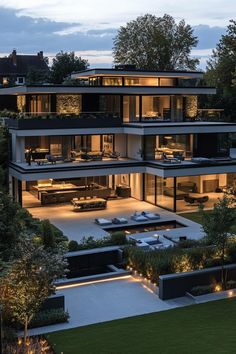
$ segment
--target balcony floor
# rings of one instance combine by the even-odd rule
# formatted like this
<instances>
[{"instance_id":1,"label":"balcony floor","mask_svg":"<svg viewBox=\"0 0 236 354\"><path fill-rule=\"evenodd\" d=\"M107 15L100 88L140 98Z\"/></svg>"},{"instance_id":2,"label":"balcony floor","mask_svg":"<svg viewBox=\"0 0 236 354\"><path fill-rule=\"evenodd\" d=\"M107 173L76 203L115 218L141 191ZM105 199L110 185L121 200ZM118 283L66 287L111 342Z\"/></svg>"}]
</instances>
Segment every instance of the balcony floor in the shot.
<instances>
[{"instance_id":1,"label":"balcony floor","mask_svg":"<svg viewBox=\"0 0 236 354\"><path fill-rule=\"evenodd\" d=\"M25 162L13 162L13 164L25 170L42 170L46 168L48 169L65 168L78 167L86 169L86 167L96 166L100 166L113 165L117 165L125 163L136 163L140 161L138 160L123 157L118 159L119 160L109 158L105 158L102 160L87 161L81 160L76 160L72 162L64 162L59 161L54 164L48 162L42 165L39 165L35 162L31 162L31 165Z\"/></svg>"}]
</instances>

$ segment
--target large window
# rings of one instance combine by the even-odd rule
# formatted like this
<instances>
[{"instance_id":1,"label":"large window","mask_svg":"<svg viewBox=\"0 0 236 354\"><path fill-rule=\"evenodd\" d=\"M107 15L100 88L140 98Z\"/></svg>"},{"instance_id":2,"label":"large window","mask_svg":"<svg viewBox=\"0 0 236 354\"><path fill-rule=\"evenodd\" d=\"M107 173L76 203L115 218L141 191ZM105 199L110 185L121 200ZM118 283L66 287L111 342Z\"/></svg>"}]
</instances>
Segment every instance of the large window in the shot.
<instances>
[{"instance_id":1,"label":"large window","mask_svg":"<svg viewBox=\"0 0 236 354\"><path fill-rule=\"evenodd\" d=\"M33 113L47 113L51 111L50 96L48 95L32 95L30 98L30 112Z\"/></svg>"},{"instance_id":2,"label":"large window","mask_svg":"<svg viewBox=\"0 0 236 354\"><path fill-rule=\"evenodd\" d=\"M182 156L180 157L188 158L192 157L192 142L193 138L192 135L166 135L168 134L164 135L156 136L156 146L155 153L156 151L155 158L157 159L161 159L164 152L168 157L177 157Z\"/></svg>"},{"instance_id":3,"label":"large window","mask_svg":"<svg viewBox=\"0 0 236 354\"><path fill-rule=\"evenodd\" d=\"M123 118L124 122L130 122L139 121L139 96L124 96L123 99Z\"/></svg>"},{"instance_id":4,"label":"large window","mask_svg":"<svg viewBox=\"0 0 236 354\"><path fill-rule=\"evenodd\" d=\"M170 210L174 210L174 178L164 178L157 176L156 176L149 174L145 174L145 201L149 202Z\"/></svg>"},{"instance_id":5,"label":"large window","mask_svg":"<svg viewBox=\"0 0 236 354\"><path fill-rule=\"evenodd\" d=\"M102 85L105 86L122 86L122 78L120 77L103 77L102 81Z\"/></svg>"},{"instance_id":6,"label":"large window","mask_svg":"<svg viewBox=\"0 0 236 354\"><path fill-rule=\"evenodd\" d=\"M170 119L170 96L142 96L142 120L153 120L166 119Z\"/></svg>"},{"instance_id":7,"label":"large window","mask_svg":"<svg viewBox=\"0 0 236 354\"><path fill-rule=\"evenodd\" d=\"M116 113L120 113L120 97L117 95L100 95L99 98L99 111L104 112Z\"/></svg>"},{"instance_id":8,"label":"large window","mask_svg":"<svg viewBox=\"0 0 236 354\"><path fill-rule=\"evenodd\" d=\"M125 86L159 86L159 82L158 78L150 78L152 77L144 78L131 77L129 78L125 78Z\"/></svg>"}]
</instances>

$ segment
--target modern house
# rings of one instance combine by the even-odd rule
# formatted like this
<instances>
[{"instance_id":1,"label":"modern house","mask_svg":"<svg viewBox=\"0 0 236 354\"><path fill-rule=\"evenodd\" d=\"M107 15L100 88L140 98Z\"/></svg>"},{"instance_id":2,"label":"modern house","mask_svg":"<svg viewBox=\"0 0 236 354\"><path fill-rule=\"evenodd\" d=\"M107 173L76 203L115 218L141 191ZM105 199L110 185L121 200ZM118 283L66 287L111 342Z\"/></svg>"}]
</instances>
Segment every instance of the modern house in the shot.
<instances>
[{"instance_id":1,"label":"modern house","mask_svg":"<svg viewBox=\"0 0 236 354\"><path fill-rule=\"evenodd\" d=\"M50 69L44 59L43 52L42 50L35 55L21 55L17 54L16 50L14 49L11 54L7 57L0 58L0 85L6 86L10 84L13 85L24 85L26 81L27 74L32 70L39 71L47 73Z\"/></svg>"},{"instance_id":2,"label":"modern house","mask_svg":"<svg viewBox=\"0 0 236 354\"><path fill-rule=\"evenodd\" d=\"M204 86L202 72L181 71L161 72L143 71L124 66L113 69L92 69L73 74L72 78L80 80L78 86L24 86L0 89L0 102L5 102L6 109L17 112L10 117L7 122L11 138L11 159L9 168L10 180L10 190L15 199L27 207L38 205L69 203L73 200L82 201L89 211L91 198L107 199L131 197L148 202L173 211L192 210L202 203L210 208L227 187L236 185L236 161L231 143L235 138L236 124L217 121L204 115L198 119L198 96L215 94L215 88Z\"/></svg>"}]
</instances>

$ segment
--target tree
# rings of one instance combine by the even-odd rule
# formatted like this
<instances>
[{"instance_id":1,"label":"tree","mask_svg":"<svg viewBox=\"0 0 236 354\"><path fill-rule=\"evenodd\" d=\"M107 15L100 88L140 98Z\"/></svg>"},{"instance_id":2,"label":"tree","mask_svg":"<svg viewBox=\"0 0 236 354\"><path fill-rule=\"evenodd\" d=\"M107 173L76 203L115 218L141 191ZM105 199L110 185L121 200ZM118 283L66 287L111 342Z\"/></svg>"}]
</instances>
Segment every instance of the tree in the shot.
<instances>
[{"instance_id":1,"label":"tree","mask_svg":"<svg viewBox=\"0 0 236 354\"><path fill-rule=\"evenodd\" d=\"M0 278L2 285L2 289L1 298L5 307L7 307L11 314L13 319L24 326L24 342L26 342L29 324L32 319L39 310L43 303L49 296L55 292L55 279L64 275L65 271L65 262L62 254L57 254L46 251L42 246L39 246L30 239L25 237L19 248L20 256L14 263L6 277Z\"/></svg>"},{"instance_id":2,"label":"tree","mask_svg":"<svg viewBox=\"0 0 236 354\"><path fill-rule=\"evenodd\" d=\"M30 68L27 74L26 79L26 84L42 84L48 81L49 79L49 71L42 70L33 68Z\"/></svg>"},{"instance_id":3,"label":"tree","mask_svg":"<svg viewBox=\"0 0 236 354\"><path fill-rule=\"evenodd\" d=\"M235 223L236 212L234 208L232 208L232 204L234 201L225 194L215 205L211 213L209 214L205 213L202 208L201 210L203 223L203 229L205 233L208 240L218 248L220 254L221 264L221 281L223 289L227 288L226 287L226 274L224 270L226 255L226 250L230 240L229 236Z\"/></svg>"},{"instance_id":4,"label":"tree","mask_svg":"<svg viewBox=\"0 0 236 354\"><path fill-rule=\"evenodd\" d=\"M115 64L130 64L135 65L138 69L155 70L178 70L189 69L194 70L199 62L198 60L190 57L192 48L197 46L198 40L194 35L193 30L190 25L186 25L183 19L177 24L172 16L166 14L162 17L157 17L153 15L147 14L128 23L120 28L117 35L114 40L114 44L113 51Z\"/></svg>"},{"instance_id":5,"label":"tree","mask_svg":"<svg viewBox=\"0 0 236 354\"><path fill-rule=\"evenodd\" d=\"M205 78L208 84L212 86L216 86L217 90L217 95L213 95L216 97L208 97L208 106L210 105L215 108L224 108L225 112L225 116L230 120L235 120L236 112L236 102L235 98L236 94L236 20L230 20L230 23L227 28L226 34L222 36L213 52L211 57L207 63L207 69L206 73Z\"/></svg>"},{"instance_id":6,"label":"tree","mask_svg":"<svg viewBox=\"0 0 236 354\"><path fill-rule=\"evenodd\" d=\"M69 53L61 51L61 52L57 53L55 58L53 59L53 63L51 69L50 77L50 81L55 84L61 84L66 77L70 75L73 71L81 71L86 69L90 66L87 60L80 58L82 57L77 57L74 52L69 52Z\"/></svg>"},{"instance_id":7,"label":"tree","mask_svg":"<svg viewBox=\"0 0 236 354\"><path fill-rule=\"evenodd\" d=\"M2 190L7 191L8 187L8 169L9 151L9 136L8 132L6 128L0 126L0 190Z\"/></svg>"},{"instance_id":8,"label":"tree","mask_svg":"<svg viewBox=\"0 0 236 354\"><path fill-rule=\"evenodd\" d=\"M55 238L53 229L49 221L50 220L43 220L41 223L41 234L43 246L44 246L46 250L47 248L52 249L55 247Z\"/></svg>"}]
</instances>

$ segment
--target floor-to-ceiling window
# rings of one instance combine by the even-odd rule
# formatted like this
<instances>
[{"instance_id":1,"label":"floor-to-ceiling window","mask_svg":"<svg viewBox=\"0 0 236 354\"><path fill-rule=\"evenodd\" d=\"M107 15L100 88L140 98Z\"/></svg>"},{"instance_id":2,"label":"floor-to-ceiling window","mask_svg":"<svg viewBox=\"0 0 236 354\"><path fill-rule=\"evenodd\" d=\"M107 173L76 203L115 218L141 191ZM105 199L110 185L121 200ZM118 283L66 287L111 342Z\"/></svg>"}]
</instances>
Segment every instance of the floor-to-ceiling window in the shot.
<instances>
[{"instance_id":1,"label":"floor-to-ceiling window","mask_svg":"<svg viewBox=\"0 0 236 354\"><path fill-rule=\"evenodd\" d=\"M140 118L139 117L139 106L139 96L124 96L123 99L123 118L124 122L138 122Z\"/></svg>"}]
</instances>

